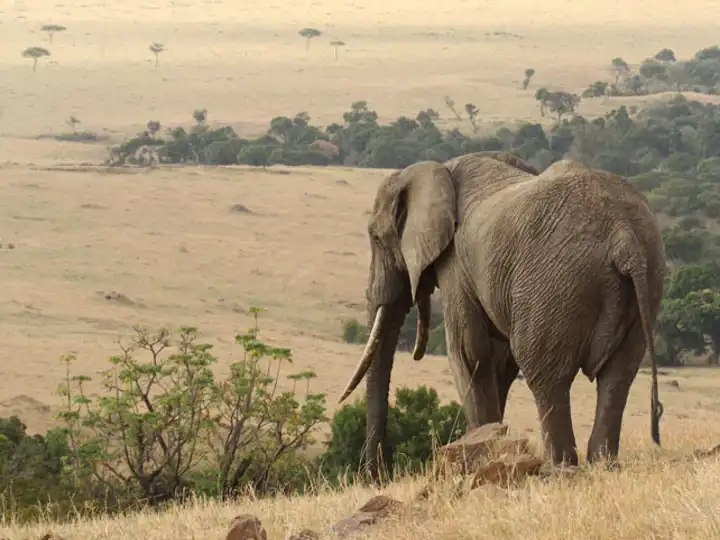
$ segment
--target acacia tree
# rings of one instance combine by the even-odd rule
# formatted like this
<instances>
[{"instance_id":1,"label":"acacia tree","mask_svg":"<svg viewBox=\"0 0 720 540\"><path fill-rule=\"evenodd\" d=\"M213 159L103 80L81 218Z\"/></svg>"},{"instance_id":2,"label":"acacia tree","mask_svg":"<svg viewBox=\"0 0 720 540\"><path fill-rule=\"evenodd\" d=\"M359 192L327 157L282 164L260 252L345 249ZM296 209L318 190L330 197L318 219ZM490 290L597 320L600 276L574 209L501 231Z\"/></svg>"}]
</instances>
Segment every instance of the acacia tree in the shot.
<instances>
[{"instance_id":1,"label":"acacia tree","mask_svg":"<svg viewBox=\"0 0 720 540\"><path fill-rule=\"evenodd\" d=\"M614 84L617 85L621 75L626 75L630 73L630 68L626 61L620 57L612 58L612 68L615 74Z\"/></svg>"},{"instance_id":2,"label":"acacia tree","mask_svg":"<svg viewBox=\"0 0 720 540\"><path fill-rule=\"evenodd\" d=\"M310 46L310 39L321 36L322 32L316 29L312 28L303 28L298 32L300 36L306 39L306 51L308 51Z\"/></svg>"},{"instance_id":3,"label":"acacia tree","mask_svg":"<svg viewBox=\"0 0 720 540\"><path fill-rule=\"evenodd\" d=\"M540 112L542 117L544 117L550 92L544 87L537 90L535 94L535 99L539 102L540 106Z\"/></svg>"},{"instance_id":4,"label":"acacia tree","mask_svg":"<svg viewBox=\"0 0 720 540\"><path fill-rule=\"evenodd\" d=\"M81 123L81 121L76 117L71 115L66 121L66 124L71 127L72 130L74 134L75 133L77 128L77 125Z\"/></svg>"},{"instance_id":5,"label":"acacia tree","mask_svg":"<svg viewBox=\"0 0 720 540\"><path fill-rule=\"evenodd\" d=\"M557 114L558 124L564 115L573 113L582 99L577 94L560 91L552 92L547 96L547 107L550 112Z\"/></svg>"},{"instance_id":6,"label":"acacia tree","mask_svg":"<svg viewBox=\"0 0 720 540\"><path fill-rule=\"evenodd\" d=\"M707 289L693 291L681 300L682 311L678 327L698 335L706 336L710 339L712 350L709 360L710 364L718 364L720 348L720 293Z\"/></svg>"},{"instance_id":7,"label":"acacia tree","mask_svg":"<svg viewBox=\"0 0 720 540\"><path fill-rule=\"evenodd\" d=\"M334 57L336 61L338 58L338 48L342 46L346 46L344 42L340 40L335 40L330 43L330 44L334 49Z\"/></svg>"},{"instance_id":8,"label":"acacia tree","mask_svg":"<svg viewBox=\"0 0 720 540\"><path fill-rule=\"evenodd\" d=\"M596 81L583 91L582 96L584 98L595 98L607 95L609 84L604 81Z\"/></svg>"},{"instance_id":9,"label":"acacia tree","mask_svg":"<svg viewBox=\"0 0 720 540\"><path fill-rule=\"evenodd\" d=\"M47 56L50 56L50 52L47 49L40 47L35 46L27 48L23 51L22 56L26 58L33 58L33 71L36 71L36 69L39 58Z\"/></svg>"},{"instance_id":10,"label":"acacia tree","mask_svg":"<svg viewBox=\"0 0 720 540\"><path fill-rule=\"evenodd\" d=\"M522 86L523 90L526 90L529 85L531 80L535 73L535 71L533 68L529 68L525 70L525 77L523 81Z\"/></svg>"},{"instance_id":11,"label":"acacia tree","mask_svg":"<svg viewBox=\"0 0 720 540\"><path fill-rule=\"evenodd\" d=\"M449 108L454 115L458 121L462 121L462 118L455 106L456 104L455 100L453 99L449 96L445 96L444 101L445 105Z\"/></svg>"},{"instance_id":12,"label":"acacia tree","mask_svg":"<svg viewBox=\"0 0 720 540\"><path fill-rule=\"evenodd\" d=\"M670 63L672 62L676 62L676 58L675 54L673 50L668 48L663 48L654 56L655 60L662 62L666 62Z\"/></svg>"},{"instance_id":13,"label":"acacia tree","mask_svg":"<svg viewBox=\"0 0 720 540\"><path fill-rule=\"evenodd\" d=\"M159 62L159 54L165 51L164 45L160 43L154 42L149 46L149 50L155 55L155 67L157 67Z\"/></svg>"},{"instance_id":14,"label":"acacia tree","mask_svg":"<svg viewBox=\"0 0 720 540\"><path fill-rule=\"evenodd\" d=\"M61 25L53 24L49 24L41 27L41 31L47 32L49 37L49 43L52 44L53 42L53 37L56 32L66 31L66 27Z\"/></svg>"},{"instance_id":15,"label":"acacia tree","mask_svg":"<svg viewBox=\"0 0 720 540\"><path fill-rule=\"evenodd\" d=\"M465 110L468 116L470 122L474 133L476 133L478 129L476 121L478 110L475 105L471 103L467 103L465 106Z\"/></svg>"}]
</instances>

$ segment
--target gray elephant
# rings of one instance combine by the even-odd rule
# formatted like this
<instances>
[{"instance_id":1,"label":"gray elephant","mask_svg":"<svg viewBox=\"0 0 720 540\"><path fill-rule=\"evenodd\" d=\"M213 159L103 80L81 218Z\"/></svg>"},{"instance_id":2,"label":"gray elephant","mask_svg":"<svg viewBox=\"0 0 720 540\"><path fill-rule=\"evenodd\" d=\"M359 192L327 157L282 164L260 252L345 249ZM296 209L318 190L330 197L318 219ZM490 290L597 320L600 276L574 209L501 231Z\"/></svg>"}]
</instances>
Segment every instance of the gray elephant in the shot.
<instances>
[{"instance_id":1,"label":"gray elephant","mask_svg":"<svg viewBox=\"0 0 720 540\"><path fill-rule=\"evenodd\" d=\"M377 482L379 472L378 451L385 439L390 378L399 331L412 304L418 307L418 323L414 359L422 359L427 344L431 294L437 286L441 290L449 361L470 427L502 421L509 389L520 368L536 402L547 456L556 464L578 462L570 405L570 387L579 370L598 385L594 426L586 449L589 462L605 459L612 463L618 455L622 418L628 395L647 347L652 367L651 436L658 446L661 405L658 398L656 357L651 336L663 293L665 253L659 225L644 196L622 177L568 161L559 161L540 173L507 152L480 152L461 156L445 163L422 161L390 175L379 186L368 228L372 254L367 291L369 338L356 371L339 401L345 400L367 374L367 436L366 465Z\"/></svg>"}]
</instances>

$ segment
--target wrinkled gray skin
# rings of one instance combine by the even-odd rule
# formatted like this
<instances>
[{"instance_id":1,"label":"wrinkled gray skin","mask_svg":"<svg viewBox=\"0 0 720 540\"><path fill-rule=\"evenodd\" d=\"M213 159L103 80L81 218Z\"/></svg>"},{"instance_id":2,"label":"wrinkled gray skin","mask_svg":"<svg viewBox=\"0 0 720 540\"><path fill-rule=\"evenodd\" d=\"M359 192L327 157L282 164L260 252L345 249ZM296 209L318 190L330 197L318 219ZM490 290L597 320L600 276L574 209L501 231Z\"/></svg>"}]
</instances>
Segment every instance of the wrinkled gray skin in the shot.
<instances>
[{"instance_id":1,"label":"wrinkled gray skin","mask_svg":"<svg viewBox=\"0 0 720 540\"><path fill-rule=\"evenodd\" d=\"M619 176L567 161L556 162L541 174L508 152L482 152L461 156L446 163L419 162L387 177L379 186L368 228L372 253L368 289L368 324L374 326L363 356L340 402L367 376L367 467L378 481L378 452L385 440L390 376L400 329L411 306L417 304L419 315L415 360L422 359L427 341L431 292L438 286L442 295L449 361L470 427L503 420L508 391L520 368L535 398L547 456L555 463L578 464L570 407L570 387L579 370L597 384L597 402L594 425L587 449L588 460L609 459L612 463L618 454L622 418L629 391L647 347L652 360L651 429L653 440L659 445L659 420L662 410L658 400L656 361L651 332L662 300L665 254L658 223L643 195Z\"/></svg>"}]
</instances>

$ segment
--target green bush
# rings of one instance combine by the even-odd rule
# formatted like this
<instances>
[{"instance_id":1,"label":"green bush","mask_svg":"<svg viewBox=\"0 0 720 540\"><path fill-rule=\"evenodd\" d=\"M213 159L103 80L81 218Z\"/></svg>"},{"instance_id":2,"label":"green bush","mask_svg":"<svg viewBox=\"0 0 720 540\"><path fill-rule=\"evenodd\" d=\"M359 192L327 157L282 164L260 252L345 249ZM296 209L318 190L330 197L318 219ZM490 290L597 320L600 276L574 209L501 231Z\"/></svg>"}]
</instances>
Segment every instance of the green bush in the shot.
<instances>
[{"instance_id":1,"label":"green bush","mask_svg":"<svg viewBox=\"0 0 720 540\"><path fill-rule=\"evenodd\" d=\"M421 386L416 389L402 388L396 390L395 405L389 407L388 420L388 440L392 455L391 468L396 473L418 473L432 456L434 448L455 440L467 431L467 423L461 407L454 401L446 405L441 405L436 390ZM331 421L332 433L327 443L327 449L318 459L318 467L330 482L337 482L341 477L352 481L355 475L362 471L366 430L367 401L363 398L345 406L336 412Z\"/></svg>"},{"instance_id":2,"label":"green bush","mask_svg":"<svg viewBox=\"0 0 720 540\"><path fill-rule=\"evenodd\" d=\"M325 422L325 394L312 393L309 386L316 373L308 370L288 375L288 390L278 389L277 381L284 366L291 364L291 350L268 345L259 339L258 316L262 309L250 308L256 325L235 339L242 348L242 358L229 364L229 375L219 378L211 370L217 360L210 344L199 342L197 329L183 328L176 332L135 327L131 342L121 345L121 354L109 358L109 368L103 370L99 394L91 395L85 390L90 377L71 373L74 356L63 356L67 374L58 391L64 403L58 417L64 427L51 430L44 436L29 436L19 418L0 419L0 491L7 518L33 520L49 511L41 505L52 501L51 515L59 519L79 510L82 514L101 509L111 512L141 505L159 506L194 493L222 498L231 498L251 488L257 495L304 492L313 477L314 465L304 454L313 441L313 429Z\"/></svg>"},{"instance_id":3,"label":"green bush","mask_svg":"<svg viewBox=\"0 0 720 540\"><path fill-rule=\"evenodd\" d=\"M369 330L367 326L362 324L355 319L351 319L343 322L343 341L347 343L358 344L362 344L366 343L369 336Z\"/></svg>"},{"instance_id":4,"label":"green bush","mask_svg":"<svg viewBox=\"0 0 720 540\"><path fill-rule=\"evenodd\" d=\"M444 321L442 311L437 308L431 311L430 332L425 354L436 355L442 355L446 354ZM417 324L417 309L414 305L405 318L398 340L397 349L404 351L412 351L416 340ZM351 319L344 322L342 328L342 337L344 342L364 345L367 341L369 334L369 328L355 319Z\"/></svg>"}]
</instances>

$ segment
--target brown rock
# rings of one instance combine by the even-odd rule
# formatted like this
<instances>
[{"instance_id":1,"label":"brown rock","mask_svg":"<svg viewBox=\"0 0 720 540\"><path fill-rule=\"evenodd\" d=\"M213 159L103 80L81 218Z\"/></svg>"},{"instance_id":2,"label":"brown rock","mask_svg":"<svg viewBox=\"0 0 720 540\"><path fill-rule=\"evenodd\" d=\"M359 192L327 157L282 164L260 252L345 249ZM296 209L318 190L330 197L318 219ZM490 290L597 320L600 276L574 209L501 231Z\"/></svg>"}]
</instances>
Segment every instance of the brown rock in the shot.
<instances>
[{"instance_id":1,"label":"brown rock","mask_svg":"<svg viewBox=\"0 0 720 540\"><path fill-rule=\"evenodd\" d=\"M375 514L378 517L386 517L396 512L402 508L402 503L385 495L379 495L372 498L359 509L359 512L363 512Z\"/></svg>"},{"instance_id":2,"label":"brown rock","mask_svg":"<svg viewBox=\"0 0 720 540\"><path fill-rule=\"evenodd\" d=\"M384 495L379 495L372 498L361 507L357 512L333 525L330 527L330 531L340 537L344 537L355 532L364 527L375 523L378 519L387 517L398 512L403 507L402 503Z\"/></svg>"},{"instance_id":3,"label":"brown rock","mask_svg":"<svg viewBox=\"0 0 720 540\"><path fill-rule=\"evenodd\" d=\"M377 518L374 514L363 512L358 512L348 517L343 519L330 527L330 531L340 537L344 537L359 530L364 526L371 525L376 522Z\"/></svg>"},{"instance_id":4,"label":"brown rock","mask_svg":"<svg viewBox=\"0 0 720 540\"><path fill-rule=\"evenodd\" d=\"M258 518L250 514L242 514L235 517L230 525L230 529L225 540L267 540L267 534Z\"/></svg>"},{"instance_id":5,"label":"brown rock","mask_svg":"<svg viewBox=\"0 0 720 540\"><path fill-rule=\"evenodd\" d=\"M472 474L486 466L493 456L497 456L505 453L524 454L532 454L528 439L514 435L508 435L508 426L500 423L490 423L470 431L461 438L440 448L438 452L438 458L439 471L450 469L451 471L462 474Z\"/></svg>"},{"instance_id":6,"label":"brown rock","mask_svg":"<svg viewBox=\"0 0 720 540\"><path fill-rule=\"evenodd\" d=\"M529 454L518 455L510 454L506 454L499 459L490 462L475 473L473 481L473 487L489 483L507 485L518 480L522 477L539 474L544 461Z\"/></svg>"}]
</instances>

